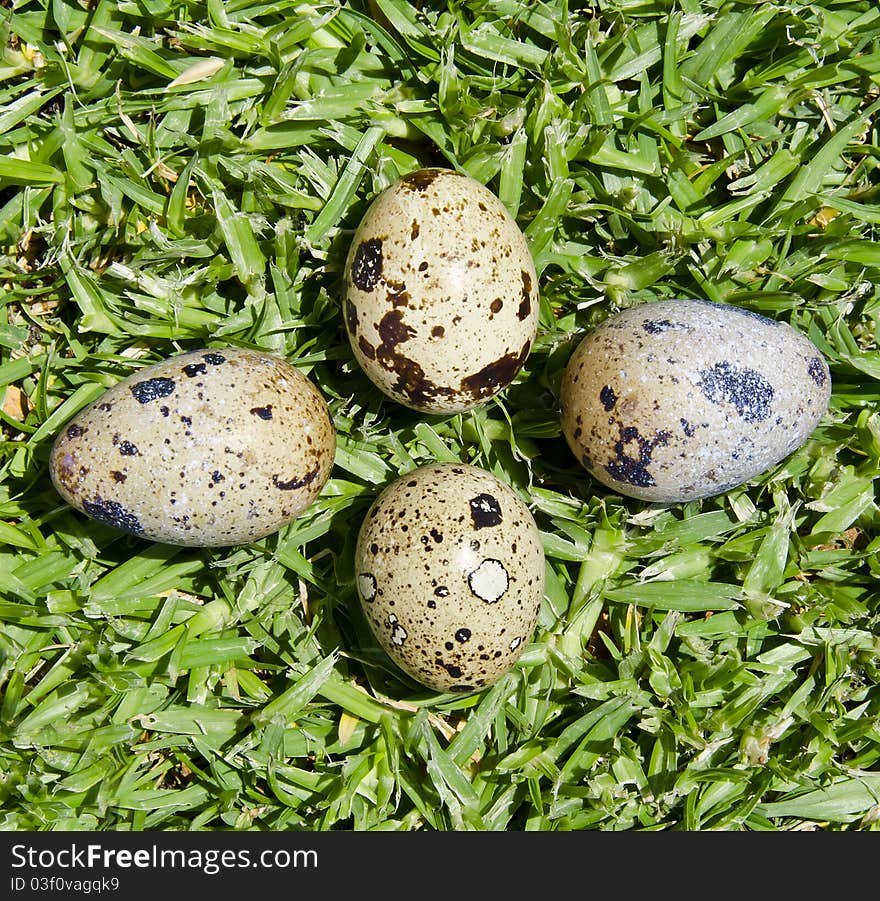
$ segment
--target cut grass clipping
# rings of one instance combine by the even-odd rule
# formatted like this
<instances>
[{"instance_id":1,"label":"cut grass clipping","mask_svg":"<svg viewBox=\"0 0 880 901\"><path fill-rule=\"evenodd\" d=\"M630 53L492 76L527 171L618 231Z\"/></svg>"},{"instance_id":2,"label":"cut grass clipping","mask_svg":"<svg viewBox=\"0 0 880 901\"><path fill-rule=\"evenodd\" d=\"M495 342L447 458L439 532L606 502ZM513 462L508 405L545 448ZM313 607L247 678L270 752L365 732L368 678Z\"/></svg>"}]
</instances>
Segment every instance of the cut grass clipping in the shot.
<instances>
[{"instance_id":1,"label":"cut grass clipping","mask_svg":"<svg viewBox=\"0 0 880 901\"><path fill-rule=\"evenodd\" d=\"M361 3L14 0L1 8L0 153L2 468L0 495L0 823L4 829L157 830L876 830L880 821L880 523L874 485L880 468L880 282L879 207L880 7L872 0L818 4L610 0L592 6L554 2ZM335 470L320 499L301 519L256 544L212 551L147 543L90 520L62 504L47 479L48 448L63 422L119 379L176 351L227 344L280 352L316 382L329 401L340 438ZM663 507L616 496L592 481L566 448L556 413L561 371L578 340L615 309L668 297L694 297L738 304L804 331L829 360L835 387L830 410L805 447L746 485L705 501ZM515 384L481 409L444 418L421 416L383 399L355 364L340 321L340 268L352 232L372 197L400 175L424 165L454 166L492 188L526 232L541 281L539 341ZM352 559L356 526L383 485L420 464L447 460L474 463L509 481L532 506L546 545L547 589L537 631L516 668L491 689L469 697L432 694L399 674L373 640L357 606Z\"/></svg>"}]
</instances>

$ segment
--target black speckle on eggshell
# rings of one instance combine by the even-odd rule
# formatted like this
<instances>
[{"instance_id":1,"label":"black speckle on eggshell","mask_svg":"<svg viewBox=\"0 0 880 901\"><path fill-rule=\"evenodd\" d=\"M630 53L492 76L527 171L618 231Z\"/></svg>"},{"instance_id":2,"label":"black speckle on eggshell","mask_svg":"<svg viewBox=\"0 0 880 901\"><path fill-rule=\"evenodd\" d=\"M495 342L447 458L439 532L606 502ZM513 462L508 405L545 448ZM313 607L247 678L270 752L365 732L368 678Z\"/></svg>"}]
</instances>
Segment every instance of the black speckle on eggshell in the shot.
<instances>
[{"instance_id":1,"label":"black speckle on eggshell","mask_svg":"<svg viewBox=\"0 0 880 901\"><path fill-rule=\"evenodd\" d=\"M828 368L826 363L818 357L812 357L809 362L807 372L811 379L820 387L824 386L828 378Z\"/></svg>"},{"instance_id":2,"label":"black speckle on eggshell","mask_svg":"<svg viewBox=\"0 0 880 901\"><path fill-rule=\"evenodd\" d=\"M605 410L609 412L613 410L616 404L617 398L613 388L609 385L604 385L600 392L600 400Z\"/></svg>"},{"instance_id":3,"label":"black speckle on eggshell","mask_svg":"<svg viewBox=\"0 0 880 901\"><path fill-rule=\"evenodd\" d=\"M502 522L502 512L498 500L490 494L483 492L469 500L471 520L475 530L496 526Z\"/></svg>"},{"instance_id":4,"label":"black speckle on eggshell","mask_svg":"<svg viewBox=\"0 0 880 901\"><path fill-rule=\"evenodd\" d=\"M98 521L132 534L139 535L143 534L143 529L137 517L126 509L118 502L97 496L94 500L84 500L83 505L85 512Z\"/></svg>"},{"instance_id":5,"label":"black speckle on eggshell","mask_svg":"<svg viewBox=\"0 0 880 901\"><path fill-rule=\"evenodd\" d=\"M498 388L509 383L527 359L531 345L528 341L517 353L509 353L489 363L480 370L461 379L461 391L475 398L479 398L496 393Z\"/></svg>"},{"instance_id":6,"label":"black speckle on eggshell","mask_svg":"<svg viewBox=\"0 0 880 901\"><path fill-rule=\"evenodd\" d=\"M147 404L159 398L163 398L169 396L175 390L176 384L174 379L166 377L156 377L140 381L138 381L130 386L130 390L135 399L141 404Z\"/></svg>"},{"instance_id":7,"label":"black speckle on eggshell","mask_svg":"<svg viewBox=\"0 0 880 901\"><path fill-rule=\"evenodd\" d=\"M701 380L700 387L704 395L715 404L731 403L738 414L747 422L764 421L769 415L775 390L761 373L747 367L740 368L726 360L716 364L711 368L700 372Z\"/></svg>"},{"instance_id":8,"label":"black speckle on eggshell","mask_svg":"<svg viewBox=\"0 0 880 901\"><path fill-rule=\"evenodd\" d=\"M643 436L635 426L619 426L619 438L614 445L614 457L605 464L605 468L610 477L617 481L641 488L650 488L656 484L649 470L653 457L654 449L659 445L667 445L670 435L664 430L657 431L651 439Z\"/></svg>"},{"instance_id":9,"label":"black speckle on eggshell","mask_svg":"<svg viewBox=\"0 0 880 901\"><path fill-rule=\"evenodd\" d=\"M320 475L321 471L320 467L316 467L315 469L305 474L304 476L287 480L281 480L277 474L272 475L272 483L280 490L285 491L296 490L308 486Z\"/></svg>"}]
</instances>

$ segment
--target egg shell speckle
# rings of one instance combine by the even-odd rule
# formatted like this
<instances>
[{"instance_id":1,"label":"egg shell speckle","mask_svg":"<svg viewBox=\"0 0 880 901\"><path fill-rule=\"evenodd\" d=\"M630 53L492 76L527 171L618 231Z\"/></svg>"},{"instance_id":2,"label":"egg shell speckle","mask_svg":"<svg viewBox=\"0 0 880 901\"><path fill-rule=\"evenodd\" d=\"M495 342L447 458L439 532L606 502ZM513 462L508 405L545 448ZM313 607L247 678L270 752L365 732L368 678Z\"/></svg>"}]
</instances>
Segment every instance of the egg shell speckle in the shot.
<instances>
[{"instance_id":1,"label":"egg shell speckle","mask_svg":"<svg viewBox=\"0 0 880 901\"><path fill-rule=\"evenodd\" d=\"M344 292L345 324L354 354L365 373L383 392L409 408L440 414L464 411L485 402L508 385L524 365L536 335L539 310L537 276L528 245L514 219L491 191L470 177L448 169L425 169L409 174L385 190L373 202L355 232L345 267Z\"/></svg>"},{"instance_id":2,"label":"egg shell speckle","mask_svg":"<svg viewBox=\"0 0 880 901\"><path fill-rule=\"evenodd\" d=\"M253 541L275 531L300 514L319 494L331 471L336 443L335 430L322 394L304 375L281 358L267 353L239 348L200 349L151 365L122 380L83 410L62 429L51 451L50 476L66 502L97 520L144 538L171 544L202 546L225 546Z\"/></svg>"},{"instance_id":3,"label":"egg shell speckle","mask_svg":"<svg viewBox=\"0 0 880 901\"><path fill-rule=\"evenodd\" d=\"M598 481L622 494L650 501L680 502L716 495L743 483L784 459L805 442L827 409L831 391L830 370L818 349L807 337L787 325L736 306L696 300L668 300L632 307L607 319L581 342L569 361L560 389L562 429L572 452Z\"/></svg>"},{"instance_id":4,"label":"egg shell speckle","mask_svg":"<svg viewBox=\"0 0 880 901\"><path fill-rule=\"evenodd\" d=\"M364 613L376 638L398 666L422 684L439 691L470 693L491 685L513 667L533 633L544 591L544 555L539 533L529 509L512 488L487 471L465 464L431 464L412 471L389 485L374 502L361 527L356 548L357 589Z\"/></svg>"}]
</instances>

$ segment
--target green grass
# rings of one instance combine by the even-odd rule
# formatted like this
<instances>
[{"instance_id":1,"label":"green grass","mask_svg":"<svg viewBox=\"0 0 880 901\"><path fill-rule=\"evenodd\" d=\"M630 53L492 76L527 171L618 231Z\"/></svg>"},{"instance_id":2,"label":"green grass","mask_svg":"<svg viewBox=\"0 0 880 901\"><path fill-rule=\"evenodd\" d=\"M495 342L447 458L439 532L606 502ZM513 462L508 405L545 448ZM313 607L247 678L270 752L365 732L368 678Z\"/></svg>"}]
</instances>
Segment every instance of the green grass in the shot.
<instances>
[{"instance_id":1,"label":"green grass","mask_svg":"<svg viewBox=\"0 0 880 901\"><path fill-rule=\"evenodd\" d=\"M4 51L0 71L0 385L5 393L0 450L0 829L451 830L877 830L880 817L880 523L874 485L880 470L880 204L880 7L872 0L821 3L605 0L587 12L566 0L424 3L14 0L0 9ZM89 520L63 505L47 480L48 449L62 423L124 375L177 351L230 343L282 352L327 396L340 437L336 468L319 501L288 528L253 545L217 550L152 545ZM660 507L609 494L576 464L558 430L558 385L569 354L588 329L619 308L675 295L735 303L789 323L809 335L828 358L835 383L830 410L805 447L740 489L700 502ZM495 401L464 415L426 418L383 399L355 364L340 321L340 271L351 233L372 197L401 174L427 164L453 165L490 186L518 219L536 259L542 297L539 339L520 377ZM404 678L381 653L359 612L352 573L355 527L380 489L400 473L434 460L466 460L506 478L531 505L546 543L547 591L535 636L516 669L488 691L466 698L433 694Z\"/></svg>"}]
</instances>

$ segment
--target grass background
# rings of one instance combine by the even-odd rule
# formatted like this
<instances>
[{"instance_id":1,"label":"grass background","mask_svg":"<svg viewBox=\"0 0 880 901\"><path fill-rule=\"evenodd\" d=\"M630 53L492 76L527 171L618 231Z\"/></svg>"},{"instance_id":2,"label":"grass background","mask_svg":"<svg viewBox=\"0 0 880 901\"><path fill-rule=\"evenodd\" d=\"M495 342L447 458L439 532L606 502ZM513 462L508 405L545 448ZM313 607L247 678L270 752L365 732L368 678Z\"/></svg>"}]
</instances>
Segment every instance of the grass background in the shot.
<instances>
[{"instance_id":1,"label":"grass background","mask_svg":"<svg viewBox=\"0 0 880 901\"><path fill-rule=\"evenodd\" d=\"M0 7L0 230L2 441L0 448L0 828L8 830L366 830L876 830L880 821L880 522L873 483L880 472L880 265L878 184L880 84L880 7L871 0L820 3L608 0L587 6L560 0L433 3L12 0ZM152 545L89 520L63 505L46 477L49 446L63 422L123 376L176 351L231 344L282 352L324 391L340 436L335 470L318 503L282 532L249 546L217 550ZM556 392L568 355L587 330L618 308L676 295L731 302L790 323L810 336L830 362L835 389L827 417L800 451L743 487L705 501L662 507L612 495L578 467L559 433ZM446 418L421 416L383 399L355 365L340 320L340 269L351 233L372 197L404 172L436 163L462 169L497 192L527 234L541 280L540 338L516 383L484 408ZM400 473L433 460L464 460L500 474L530 502L545 541L548 587L537 630L518 667L493 688L469 698L429 693L397 672L372 639L358 609L352 571L355 528L380 489Z\"/></svg>"}]
</instances>

